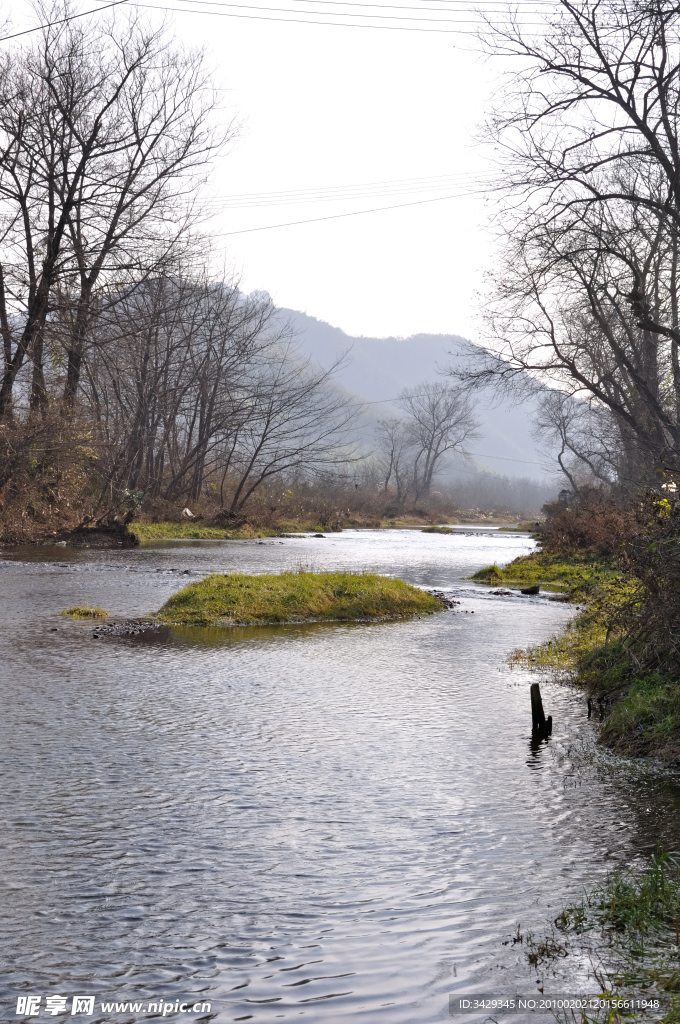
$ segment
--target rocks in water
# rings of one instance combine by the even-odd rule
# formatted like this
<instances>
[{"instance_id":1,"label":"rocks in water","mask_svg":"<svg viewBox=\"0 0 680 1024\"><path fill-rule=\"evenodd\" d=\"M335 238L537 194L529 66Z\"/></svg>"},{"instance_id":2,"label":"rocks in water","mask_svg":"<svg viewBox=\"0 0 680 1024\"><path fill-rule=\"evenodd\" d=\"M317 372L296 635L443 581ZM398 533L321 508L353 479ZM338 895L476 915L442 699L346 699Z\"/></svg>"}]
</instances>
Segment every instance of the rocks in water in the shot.
<instances>
[{"instance_id":1,"label":"rocks in water","mask_svg":"<svg viewBox=\"0 0 680 1024\"><path fill-rule=\"evenodd\" d=\"M452 608L456 605L461 603L449 598L441 591L431 591L432 596L441 603L444 607L448 608Z\"/></svg>"},{"instance_id":2,"label":"rocks in water","mask_svg":"<svg viewBox=\"0 0 680 1024\"><path fill-rule=\"evenodd\" d=\"M504 589L501 589L489 592L494 596L512 596L512 591Z\"/></svg>"},{"instance_id":3,"label":"rocks in water","mask_svg":"<svg viewBox=\"0 0 680 1024\"><path fill-rule=\"evenodd\" d=\"M539 594L540 589L540 585L536 584L526 588L522 588L520 591L521 594L530 596Z\"/></svg>"},{"instance_id":4,"label":"rocks in water","mask_svg":"<svg viewBox=\"0 0 680 1024\"><path fill-rule=\"evenodd\" d=\"M104 636L114 636L121 637L138 635L144 633L158 633L162 627L156 623L142 620L130 620L118 623L104 624L95 628L92 635L93 639L97 639Z\"/></svg>"}]
</instances>

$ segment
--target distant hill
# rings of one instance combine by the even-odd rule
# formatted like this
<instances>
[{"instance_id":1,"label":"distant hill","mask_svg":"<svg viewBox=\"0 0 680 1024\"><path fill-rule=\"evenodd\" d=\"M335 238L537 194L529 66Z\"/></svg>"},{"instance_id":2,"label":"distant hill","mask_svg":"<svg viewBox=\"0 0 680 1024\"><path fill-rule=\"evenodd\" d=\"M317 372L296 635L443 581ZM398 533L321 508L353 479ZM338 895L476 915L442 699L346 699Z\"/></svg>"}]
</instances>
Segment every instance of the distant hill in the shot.
<instances>
[{"instance_id":1,"label":"distant hill","mask_svg":"<svg viewBox=\"0 0 680 1024\"><path fill-rule=\"evenodd\" d=\"M368 406L369 415L376 419L396 414L400 408L393 401L404 388L412 388L425 381L444 379L439 372L451 361L451 354L461 353L470 343L458 335L417 334L405 339L393 337L384 338L352 337L340 329L296 310L282 309L280 314L294 325L300 349L321 365L328 366L346 353L345 363L337 375L338 382L346 389L372 404ZM531 434L533 423L533 406L497 402L490 388L476 396L477 413L483 425L480 436L472 449L479 454L474 463L480 468L510 476L544 479L550 471Z\"/></svg>"}]
</instances>

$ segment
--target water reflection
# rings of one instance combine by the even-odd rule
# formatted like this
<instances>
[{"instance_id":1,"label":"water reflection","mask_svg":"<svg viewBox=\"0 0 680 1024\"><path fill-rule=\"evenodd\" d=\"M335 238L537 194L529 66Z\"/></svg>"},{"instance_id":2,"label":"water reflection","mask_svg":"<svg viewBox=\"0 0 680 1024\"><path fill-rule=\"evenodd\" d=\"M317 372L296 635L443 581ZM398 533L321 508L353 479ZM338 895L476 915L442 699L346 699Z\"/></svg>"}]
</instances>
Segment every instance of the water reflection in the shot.
<instances>
[{"instance_id":1,"label":"water reflection","mask_svg":"<svg viewBox=\"0 0 680 1024\"><path fill-rule=\"evenodd\" d=\"M495 597L462 579L481 565L510 559L532 545L520 536L445 536L396 531L266 543L160 545L134 552L13 549L0 560L5 630L0 635L5 714L3 719L2 862L6 896L0 909L3 1005L24 992L86 992L113 999L209 997L220 1020L358 1020L421 1024L447 1018L447 993L530 982L520 947L501 945L517 928L538 927L557 905L613 861L628 859L652 839L670 839L678 791L673 782L659 789L645 767L633 766L624 780L606 755L593 750L585 700L562 686L540 683L555 727L549 741L532 746L528 675L505 664L510 649L548 637L571 611L541 598ZM451 592L463 603L452 612L411 622L307 625L231 630L172 630L126 638L91 639L91 624L60 620L58 611L69 604L91 602L128 617L154 610L187 580L214 570L268 571L299 565L370 568Z\"/></svg>"}]
</instances>

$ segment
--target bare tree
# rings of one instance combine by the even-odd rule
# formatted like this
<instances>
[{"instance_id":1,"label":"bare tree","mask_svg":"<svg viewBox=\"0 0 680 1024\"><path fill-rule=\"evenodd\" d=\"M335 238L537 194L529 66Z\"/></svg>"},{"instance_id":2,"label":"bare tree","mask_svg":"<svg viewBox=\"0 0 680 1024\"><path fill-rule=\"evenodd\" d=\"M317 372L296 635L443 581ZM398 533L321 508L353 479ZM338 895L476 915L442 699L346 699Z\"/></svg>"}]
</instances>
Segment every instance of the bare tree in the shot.
<instances>
[{"instance_id":1,"label":"bare tree","mask_svg":"<svg viewBox=\"0 0 680 1024\"><path fill-rule=\"evenodd\" d=\"M258 365L286 335L286 329L277 322L271 302L248 298L235 287L194 278L160 278L147 281L111 302L108 316L100 315L86 366L89 402L105 435L108 454L108 481L117 488L141 489L150 496L197 498L202 491L207 465L213 462L225 439L235 436L252 411L253 383Z\"/></svg>"},{"instance_id":2,"label":"bare tree","mask_svg":"<svg viewBox=\"0 0 680 1024\"><path fill-rule=\"evenodd\" d=\"M232 472L235 484L229 509L231 515L240 512L253 493L271 477L287 472L310 473L326 471L331 467L346 466L361 460L356 450L355 427L362 408L334 386L333 377L337 364L327 369L317 368L299 357L292 344L276 345L254 376L249 412L229 443L229 461L225 461L222 473Z\"/></svg>"},{"instance_id":3,"label":"bare tree","mask_svg":"<svg viewBox=\"0 0 680 1024\"><path fill-rule=\"evenodd\" d=\"M106 469L103 491L118 495L125 489L168 499L197 500L208 484L218 491L222 505L236 516L257 489L273 476L288 471L307 473L356 462L352 437L359 408L333 388L331 369L316 369L297 355L288 325L281 322L268 295L244 296L236 287L194 278L160 278L148 280L108 304L108 314L99 314L85 366L88 399L103 440Z\"/></svg>"},{"instance_id":4,"label":"bare tree","mask_svg":"<svg viewBox=\"0 0 680 1024\"><path fill-rule=\"evenodd\" d=\"M495 381L509 388L553 384L566 393L583 396L614 418L620 438L619 478L640 482L668 467L680 468L680 328L678 316L678 231L680 227L680 10L669 4L640 5L632 0L560 0L557 13L547 16L540 34L524 28L519 17L493 27L492 48L522 59L521 67L490 125L491 136L502 151L503 177L498 186L503 247L488 303L489 337L496 356L466 375L469 382Z\"/></svg>"},{"instance_id":5,"label":"bare tree","mask_svg":"<svg viewBox=\"0 0 680 1024\"><path fill-rule=\"evenodd\" d=\"M379 421L378 434L377 460L382 480L383 493L387 494L391 484L395 486L397 507L401 508L406 498L413 481L413 439L404 419L393 418Z\"/></svg>"},{"instance_id":6,"label":"bare tree","mask_svg":"<svg viewBox=\"0 0 680 1024\"><path fill-rule=\"evenodd\" d=\"M412 455L412 470L413 488L416 501L429 495L433 478L446 454L451 451L464 452L464 446L476 436L479 423L473 412L471 399L463 390L441 383L426 382L412 391L404 391L400 398L400 403L407 414L406 429L408 433Z\"/></svg>"},{"instance_id":7,"label":"bare tree","mask_svg":"<svg viewBox=\"0 0 680 1024\"><path fill-rule=\"evenodd\" d=\"M609 486L615 482L620 471L621 437L615 419L609 411L591 401L584 400L553 390L548 389L539 403L534 435L549 455L555 457L573 492L577 493L583 485L603 484Z\"/></svg>"},{"instance_id":8,"label":"bare tree","mask_svg":"<svg viewBox=\"0 0 680 1024\"><path fill-rule=\"evenodd\" d=\"M72 407L78 390L87 333L98 302L97 288L111 281L139 281L165 265L189 227L195 198L208 159L220 141L209 123L215 100L202 67L202 55L172 48L159 32L147 30L134 17L126 23L63 21L70 9L61 2L38 10L46 24L39 41L6 52L0 59L0 329L4 338L5 368L0 391L0 418L10 411L15 380L27 355L34 362L30 407L43 409L47 400L43 364L45 335L58 304L67 360L64 404Z\"/></svg>"}]
</instances>

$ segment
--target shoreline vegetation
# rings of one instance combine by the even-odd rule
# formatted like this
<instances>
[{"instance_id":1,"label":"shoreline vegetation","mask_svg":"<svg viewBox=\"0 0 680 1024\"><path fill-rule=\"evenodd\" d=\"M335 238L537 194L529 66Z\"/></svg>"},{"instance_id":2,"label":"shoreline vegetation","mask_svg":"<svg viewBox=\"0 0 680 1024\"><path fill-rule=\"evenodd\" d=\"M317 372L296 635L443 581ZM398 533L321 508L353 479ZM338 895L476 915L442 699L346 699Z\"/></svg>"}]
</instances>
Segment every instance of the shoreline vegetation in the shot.
<instances>
[{"instance_id":1,"label":"shoreline vegetation","mask_svg":"<svg viewBox=\"0 0 680 1024\"><path fill-rule=\"evenodd\" d=\"M511 663L554 674L565 681L583 688L601 715L599 741L624 756L652 757L670 764L680 764L680 653L677 646L680 594L680 504L652 492L626 505L595 491L572 501L546 506L547 520L537 536L541 548L504 566L490 565L470 577L478 583L524 587L535 584L562 592L564 599L580 607L564 631L542 644L512 653Z\"/></svg>"},{"instance_id":2,"label":"shoreline vegetation","mask_svg":"<svg viewBox=\"0 0 680 1024\"><path fill-rule=\"evenodd\" d=\"M489 566L470 577L474 581L493 585L528 586L538 583L546 589L561 590L567 601L579 606L577 613L562 632L541 644L511 652L510 664L550 673L566 682L583 688L601 715L599 742L624 756L653 757L671 764L680 764L680 682L657 672L636 671L630 656L630 635L626 628L628 616L640 603L640 581L593 555L586 555L560 558L549 552L542 551L516 559L505 567Z\"/></svg>"},{"instance_id":3,"label":"shoreline vegetation","mask_svg":"<svg viewBox=\"0 0 680 1024\"><path fill-rule=\"evenodd\" d=\"M157 623L194 626L272 624L317 621L356 621L397 619L437 613L451 605L446 599L415 587L398 579L367 573L336 573L285 572L278 574L247 575L239 573L211 575L187 586L171 597L152 618Z\"/></svg>"},{"instance_id":4,"label":"shoreline vegetation","mask_svg":"<svg viewBox=\"0 0 680 1024\"><path fill-rule=\"evenodd\" d=\"M280 537L293 537L311 533L320 534L338 533L346 529L411 529L429 533L453 534L452 526L483 526L498 527L500 533L529 532L541 524L534 522L518 522L512 518L471 510L467 517L455 518L448 515L406 514L400 517L369 517L358 515L324 522L323 518L301 517L264 522L256 518L231 524L200 516L180 520L166 519L158 521L138 520L119 521L113 525L83 524L72 530L48 531L21 538L0 535L0 546L13 546L20 543L43 544L65 543L76 546L135 546L139 543L170 540L249 540Z\"/></svg>"},{"instance_id":5,"label":"shoreline vegetation","mask_svg":"<svg viewBox=\"0 0 680 1024\"><path fill-rule=\"evenodd\" d=\"M603 882L584 892L579 900L563 909L555 918L550 929L538 937L529 932L524 938L527 962L541 975L558 962L574 955L589 962L599 994L622 1000L660 1000L660 1009L640 1013L625 1008L614 1016L604 1010L604 1018L594 1016L583 1017L583 1021L634 1019L660 1020L665 1024L677 1024L680 1018L680 864L675 856L659 852L654 854L644 868L616 870L608 873Z\"/></svg>"},{"instance_id":6,"label":"shoreline vegetation","mask_svg":"<svg viewBox=\"0 0 680 1024\"><path fill-rule=\"evenodd\" d=\"M546 524L534 534L541 548L504 566L490 565L470 577L478 583L519 587L538 584L547 589L560 589L577 613L563 631L542 644L511 653L510 663L549 673L563 682L581 687L600 714L598 741L620 755L650 758L674 767L680 762L680 666L676 655L680 572L680 502L667 492L650 491L630 501L592 490L546 506ZM586 890L579 900L561 910L546 929L524 935L526 960L542 980L569 957L588 963L598 992L619 999L660 999L659 1009L641 1013L633 1009L588 1013L582 1020L654 1019L669 1024L680 1022L680 862L678 855L658 851L644 864L613 871L599 884Z\"/></svg>"}]
</instances>

